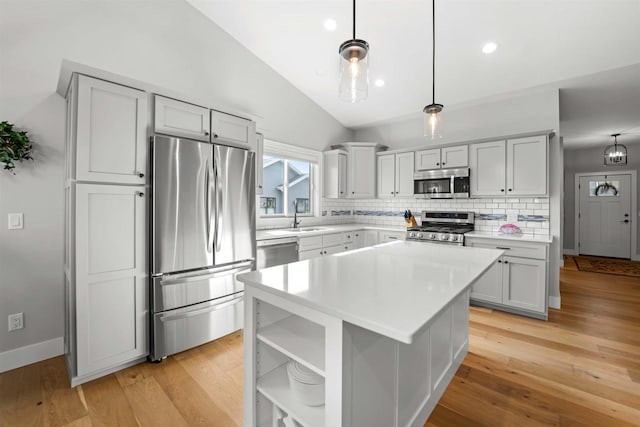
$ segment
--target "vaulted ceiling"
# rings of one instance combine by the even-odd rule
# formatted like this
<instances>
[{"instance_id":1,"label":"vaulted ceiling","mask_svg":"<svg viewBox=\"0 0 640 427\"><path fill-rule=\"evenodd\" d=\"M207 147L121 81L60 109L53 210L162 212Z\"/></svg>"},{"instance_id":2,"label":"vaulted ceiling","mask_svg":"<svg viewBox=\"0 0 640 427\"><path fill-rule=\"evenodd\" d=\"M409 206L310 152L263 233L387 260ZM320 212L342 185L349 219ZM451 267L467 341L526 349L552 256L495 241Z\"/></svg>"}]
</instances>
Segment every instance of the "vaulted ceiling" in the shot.
<instances>
[{"instance_id":1,"label":"vaulted ceiling","mask_svg":"<svg viewBox=\"0 0 640 427\"><path fill-rule=\"evenodd\" d=\"M351 0L187 0L347 127L358 127L414 113L431 102L431 0L358 0L357 5L357 35L371 44L369 99L356 104L342 103L338 98L338 45L351 37ZM640 0L436 0L436 100L448 106L560 82L567 83L578 77L640 63ZM575 104L583 113L591 111L586 104L594 102L593 93L581 93L578 86L565 92L564 108ZM627 75L612 89L623 97L625 84L640 87L640 76ZM497 42L498 48L494 54L482 54L481 47L488 41ZM328 32L322 24L328 18L336 20L336 29ZM639 119L618 124L627 128L640 127ZM384 87L375 87L373 80L384 79ZM587 116L579 120L589 124Z\"/></svg>"}]
</instances>

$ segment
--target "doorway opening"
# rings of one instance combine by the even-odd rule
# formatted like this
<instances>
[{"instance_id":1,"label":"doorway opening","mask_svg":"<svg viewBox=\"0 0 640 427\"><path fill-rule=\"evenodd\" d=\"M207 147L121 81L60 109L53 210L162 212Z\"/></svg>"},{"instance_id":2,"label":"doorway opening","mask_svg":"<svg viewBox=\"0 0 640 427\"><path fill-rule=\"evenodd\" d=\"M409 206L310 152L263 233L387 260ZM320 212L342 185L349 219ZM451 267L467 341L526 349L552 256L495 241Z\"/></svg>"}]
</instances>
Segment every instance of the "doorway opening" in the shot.
<instances>
[{"instance_id":1,"label":"doorway opening","mask_svg":"<svg viewBox=\"0 0 640 427\"><path fill-rule=\"evenodd\" d=\"M604 257L628 259L638 259L636 252L637 245L636 196L637 192L636 171L607 171L603 172L581 173L575 174L575 246L577 255L586 255Z\"/></svg>"}]
</instances>

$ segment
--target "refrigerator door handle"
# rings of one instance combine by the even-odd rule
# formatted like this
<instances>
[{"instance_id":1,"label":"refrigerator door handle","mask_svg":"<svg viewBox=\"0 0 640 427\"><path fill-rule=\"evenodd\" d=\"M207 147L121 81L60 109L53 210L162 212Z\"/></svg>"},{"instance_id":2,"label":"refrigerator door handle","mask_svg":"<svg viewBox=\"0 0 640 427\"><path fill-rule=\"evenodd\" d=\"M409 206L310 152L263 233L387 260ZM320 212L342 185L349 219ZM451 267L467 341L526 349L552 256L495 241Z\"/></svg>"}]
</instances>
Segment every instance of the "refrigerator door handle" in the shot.
<instances>
[{"instance_id":1,"label":"refrigerator door handle","mask_svg":"<svg viewBox=\"0 0 640 427\"><path fill-rule=\"evenodd\" d=\"M207 215L206 229L207 241L207 248L208 252L212 252L211 231L211 209L210 190L211 192L210 183L210 169L207 161L205 165L205 204Z\"/></svg>"},{"instance_id":2,"label":"refrigerator door handle","mask_svg":"<svg viewBox=\"0 0 640 427\"><path fill-rule=\"evenodd\" d=\"M240 303L244 298L244 292L240 292L238 295L233 298L222 303L217 304L208 306L200 309L188 311L179 314L169 315L164 315L160 316L159 320L163 322L173 321L190 317L196 316L204 313L216 311Z\"/></svg>"},{"instance_id":3,"label":"refrigerator door handle","mask_svg":"<svg viewBox=\"0 0 640 427\"><path fill-rule=\"evenodd\" d=\"M222 227L222 222L223 218L220 212L222 208L223 192L222 186L218 172L219 170L218 166L220 161L220 157L217 153L217 151L214 151L214 169L216 185L216 195L215 230L215 236L214 240L216 253L221 250L221 240L219 234ZM217 148L214 146L214 150Z\"/></svg>"}]
</instances>

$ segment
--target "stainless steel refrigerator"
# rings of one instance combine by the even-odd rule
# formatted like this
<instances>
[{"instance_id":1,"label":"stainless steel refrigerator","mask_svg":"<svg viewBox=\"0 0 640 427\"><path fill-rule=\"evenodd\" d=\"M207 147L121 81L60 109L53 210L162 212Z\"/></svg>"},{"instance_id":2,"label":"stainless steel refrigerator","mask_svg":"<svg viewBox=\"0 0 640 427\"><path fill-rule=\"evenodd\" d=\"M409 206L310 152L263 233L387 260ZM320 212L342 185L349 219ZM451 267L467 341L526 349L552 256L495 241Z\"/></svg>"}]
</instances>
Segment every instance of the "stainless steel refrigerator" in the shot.
<instances>
[{"instance_id":1,"label":"stainless steel refrigerator","mask_svg":"<svg viewBox=\"0 0 640 427\"><path fill-rule=\"evenodd\" d=\"M151 141L152 171L151 290L151 360L157 361L167 356L202 344L242 328L243 314L243 285L236 280L236 275L253 270L256 256L255 237L255 172L254 153L243 149L179 138L156 136Z\"/></svg>"}]
</instances>

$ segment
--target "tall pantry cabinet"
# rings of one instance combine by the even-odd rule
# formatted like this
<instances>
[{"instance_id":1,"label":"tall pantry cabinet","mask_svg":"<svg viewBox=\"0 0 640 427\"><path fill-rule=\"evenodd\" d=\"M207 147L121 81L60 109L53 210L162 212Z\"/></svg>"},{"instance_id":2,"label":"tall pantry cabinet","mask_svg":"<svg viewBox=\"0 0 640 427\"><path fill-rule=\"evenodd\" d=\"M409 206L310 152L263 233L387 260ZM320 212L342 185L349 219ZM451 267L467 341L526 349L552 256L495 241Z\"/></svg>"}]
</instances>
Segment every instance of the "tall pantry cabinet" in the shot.
<instances>
[{"instance_id":1,"label":"tall pantry cabinet","mask_svg":"<svg viewBox=\"0 0 640 427\"><path fill-rule=\"evenodd\" d=\"M64 176L65 218L64 280L65 284L65 352L72 387L144 359L148 351L147 221L147 176L149 105L148 95L143 91L82 75L74 74L68 89Z\"/></svg>"}]
</instances>

